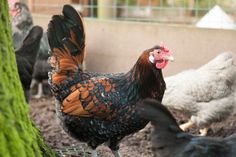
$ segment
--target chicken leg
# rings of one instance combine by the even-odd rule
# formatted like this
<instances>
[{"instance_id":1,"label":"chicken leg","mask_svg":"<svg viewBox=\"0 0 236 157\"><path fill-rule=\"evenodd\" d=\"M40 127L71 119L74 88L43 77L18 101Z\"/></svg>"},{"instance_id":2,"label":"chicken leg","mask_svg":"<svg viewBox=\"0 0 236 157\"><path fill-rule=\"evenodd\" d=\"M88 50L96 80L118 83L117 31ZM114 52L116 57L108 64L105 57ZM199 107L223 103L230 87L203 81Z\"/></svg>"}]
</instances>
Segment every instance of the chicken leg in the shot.
<instances>
[{"instance_id":1,"label":"chicken leg","mask_svg":"<svg viewBox=\"0 0 236 157\"><path fill-rule=\"evenodd\" d=\"M37 83L38 82L34 79L33 78L30 85L30 89L32 89Z\"/></svg>"},{"instance_id":2,"label":"chicken leg","mask_svg":"<svg viewBox=\"0 0 236 157\"><path fill-rule=\"evenodd\" d=\"M39 82L34 79L31 81L30 89L31 89L36 85L38 85L37 92L37 93L34 97L37 99L41 98L43 95L43 83L41 82Z\"/></svg>"},{"instance_id":3,"label":"chicken leg","mask_svg":"<svg viewBox=\"0 0 236 157\"><path fill-rule=\"evenodd\" d=\"M43 93L43 86L42 82L39 82L38 85L38 89L37 93L34 97L38 99L42 97Z\"/></svg>"},{"instance_id":4,"label":"chicken leg","mask_svg":"<svg viewBox=\"0 0 236 157\"><path fill-rule=\"evenodd\" d=\"M190 128L195 124L190 120L189 121L185 123L180 125L179 127L184 131L188 131L186 130Z\"/></svg>"},{"instance_id":5,"label":"chicken leg","mask_svg":"<svg viewBox=\"0 0 236 157\"><path fill-rule=\"evenodd\" d=\"M115 157L122 157L119 151L118 150L116 151L112 151Z\"/></svg>"}]
</instances>

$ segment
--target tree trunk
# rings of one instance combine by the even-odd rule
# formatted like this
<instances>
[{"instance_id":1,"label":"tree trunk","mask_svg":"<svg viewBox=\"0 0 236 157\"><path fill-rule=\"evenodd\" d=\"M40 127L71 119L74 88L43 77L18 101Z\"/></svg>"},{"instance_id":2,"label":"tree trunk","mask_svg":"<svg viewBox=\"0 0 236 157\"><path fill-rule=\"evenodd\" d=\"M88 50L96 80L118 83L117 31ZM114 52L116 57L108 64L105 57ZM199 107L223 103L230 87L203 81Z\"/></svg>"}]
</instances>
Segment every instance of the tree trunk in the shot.
<instances>
[{"instance_id":1,"label":"tree trunk","mask_svg":"<svg viewBox=\"0 0 236 157\"><path fill-rule=\"evenodd\" d=\"M13 46L12 36L11 35L9 17L7 0L2 0L0 4L0 157L43 157L41 156L50 157L54 157L55 153L48 147L44 143L42 139L38 130L32 122L29 117L29 106L26 102L24 97L22 88L19 79Z\"/></svg>"}]
</instances>

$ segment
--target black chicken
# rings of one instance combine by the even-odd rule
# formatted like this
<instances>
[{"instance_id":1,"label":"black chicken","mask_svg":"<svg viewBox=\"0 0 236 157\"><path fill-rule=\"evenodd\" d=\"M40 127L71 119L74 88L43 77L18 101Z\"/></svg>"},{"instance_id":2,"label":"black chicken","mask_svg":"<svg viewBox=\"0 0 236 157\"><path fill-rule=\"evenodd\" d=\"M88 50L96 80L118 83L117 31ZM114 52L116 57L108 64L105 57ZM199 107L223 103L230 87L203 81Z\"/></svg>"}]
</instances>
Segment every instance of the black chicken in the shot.
<instances>
[{"instance_id":1,"label":"black chicken","mask_svg":"<svg viewBox=\"0 0 236 157\"><path fill-rule=\"evenodd\" d=\"M16 52L15 51L18 70L18 71L22 85L24 90L24 94L27 101L28 103L29 97L30 85L31 83L34 66L37 54L39 49L40 43L41 38L43 33L43 29L42 28L38 26L34 26L24 40L22 45Z\"/></svg>"},{"instance_id":2,"label":"black chicken","mask_svg":"<svg viewBox=\"0 0 236 157\"><path fill-rule=\"evenodd\" d=\"M136 102L150 96L151 97L161 101L165 90L165 84L161 69L167 65L169 59L172 59L171 53L164 45L154 47L143 52L134 66L129 72L116 74L106 74L87 72L82 70L82 63L84 58L85 48L85 34L82 19L75 9L68 5L63 6L63 15L54 15L48 26L48 34L49 44L52 50L50 62L53 69L49 76L49 83L52 92L56 98L56 110L59 117L66 132L78 140L85 142L93 149L93 156L97 156L96 147L102 143L106 142L116 157L120 156L119 151L119 143L125 136L136 132L145 127L148 121L139 116L135 111Z\"/></svg>"},{"instance_id":3,"label":"black chicken","mask_svg":"<svg viewBox=\"0 0 236 157\"><path fill-rule=\"evenodd\" d=\"M163 106L160 102L153 99L147 99L139 103L138 107L138 111L146 120L150 120L153 126L154 126L154 130L151 137L152 141L152 149L156 157L236 157L236 133L230 136L225 138L219 138L199 136L193 136L189 134L182 131L179 127L175 119L165 106Z\"/></svg>"}]
</instances>

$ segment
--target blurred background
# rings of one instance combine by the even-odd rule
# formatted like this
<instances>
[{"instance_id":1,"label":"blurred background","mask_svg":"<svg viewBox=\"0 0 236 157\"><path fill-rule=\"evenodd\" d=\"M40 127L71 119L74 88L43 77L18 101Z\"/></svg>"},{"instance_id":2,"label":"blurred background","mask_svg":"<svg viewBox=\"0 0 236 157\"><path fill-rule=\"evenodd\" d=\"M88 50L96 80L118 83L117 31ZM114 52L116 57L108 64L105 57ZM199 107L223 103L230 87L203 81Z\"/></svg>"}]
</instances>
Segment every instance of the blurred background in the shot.
<instances>
[{"instance_id":1,"label":"blurred background","mask_svg":"<svg viewBox=\"0 0 236 157\"><path fill-rule=\"evenodd\" d=\"M210 12L207 20L214 20L219 23L221 22L222 28L226 25L231 26L231 28L235 28L234 20L236 19L236 0L170 0L20 0L23 2L28 3L30 9L33 13L46 14L54 14L60 11L63 4L68 3L73 5L76 9L82 13L84 17L90 18L94 18L114 20L136 21L149 22L169 23L184 24L194 25L205 15L210 11L216 14L213 16Z\"/></svg>"},{"instance_id":2,"label":"blurred background","mask_svg":"<svg viewBox=\"0 0 236 157\"><path fill-rule=\"evenodd\" d=\"M146 0L20 0L20 2L24 2L28 5L33 16L34 24L43 26L46 32L48 22L53 14L60 14L63 4L71 4L82 14L85 20L87 35L87 69L91 71L108 72L121 72L129 70L136 61L141 52L163 41L173 52L175 57L175 62L164 70L165 75L175 74L184 69L195 68L205 63L220 53L226 51L232 51L236 53L236 0Z\"/></svg>"},{"instance_id":3,"label":"blurred background","mask_svg":"<svg viewBox=\"0 0 236 157\"><path fill-rule=\"evenodd\" d=\"M228 19L219 19L219 21L224 22L224 20L230 25L235 25L232 21L236 19L236 1L234 0L174 0L23 0L29 5L30 9L33 13L48 14L54 14L60 11L63 4L68 3L72 4L79 11L86 17L91 18L96 18L116 20L136 21L149 22L171 23L195 25L195 23L199 20L210 10L215 9L215 16L218 16L220 12L222 16L227 15L224 17L217 17L220 18L226 18ZM219 8L213 8L217 5ZM222 23L222 25L227 25L225 24ZM212 14L212 18L214 18Z\"/></svg>"}]
</instances>

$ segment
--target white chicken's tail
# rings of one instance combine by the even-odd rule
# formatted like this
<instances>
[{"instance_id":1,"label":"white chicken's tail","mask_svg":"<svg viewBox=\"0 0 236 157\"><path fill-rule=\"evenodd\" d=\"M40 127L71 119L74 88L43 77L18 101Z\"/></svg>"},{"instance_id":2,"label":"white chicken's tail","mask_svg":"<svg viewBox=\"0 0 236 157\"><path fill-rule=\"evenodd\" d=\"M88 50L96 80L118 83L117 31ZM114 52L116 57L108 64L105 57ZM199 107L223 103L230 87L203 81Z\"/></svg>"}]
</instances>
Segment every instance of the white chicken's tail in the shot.
<instances>
[{"instance_id":1,"label":"white chicken's tail","mask_svg":"<svg viewBox=\"0 0 236 157\"><path fill-rule=\"evenodd\" d=\"M209 62L198 69L198 71L201 70L205 70L210 71L208 70L214 71L214 72L225 76L227 79L228 80L232 82L232 81L236 80L236 65L234 63L234 54L231 52L225 52L219 55Z\"/></svg>"},{"instance_id":2,"label":"white chicken's tail","mask_svg":"<svg viewBox=\"0 0 236 157\"><path fill-rule=\"evenodd\" d=\"M206 64L204 65L200 68L198 69L204 69L221 70L226 69L230 67L234 64L233 59L233 53L231 52L226 52L219 54L219 55Z\"/></svg>"}]
</instances>

